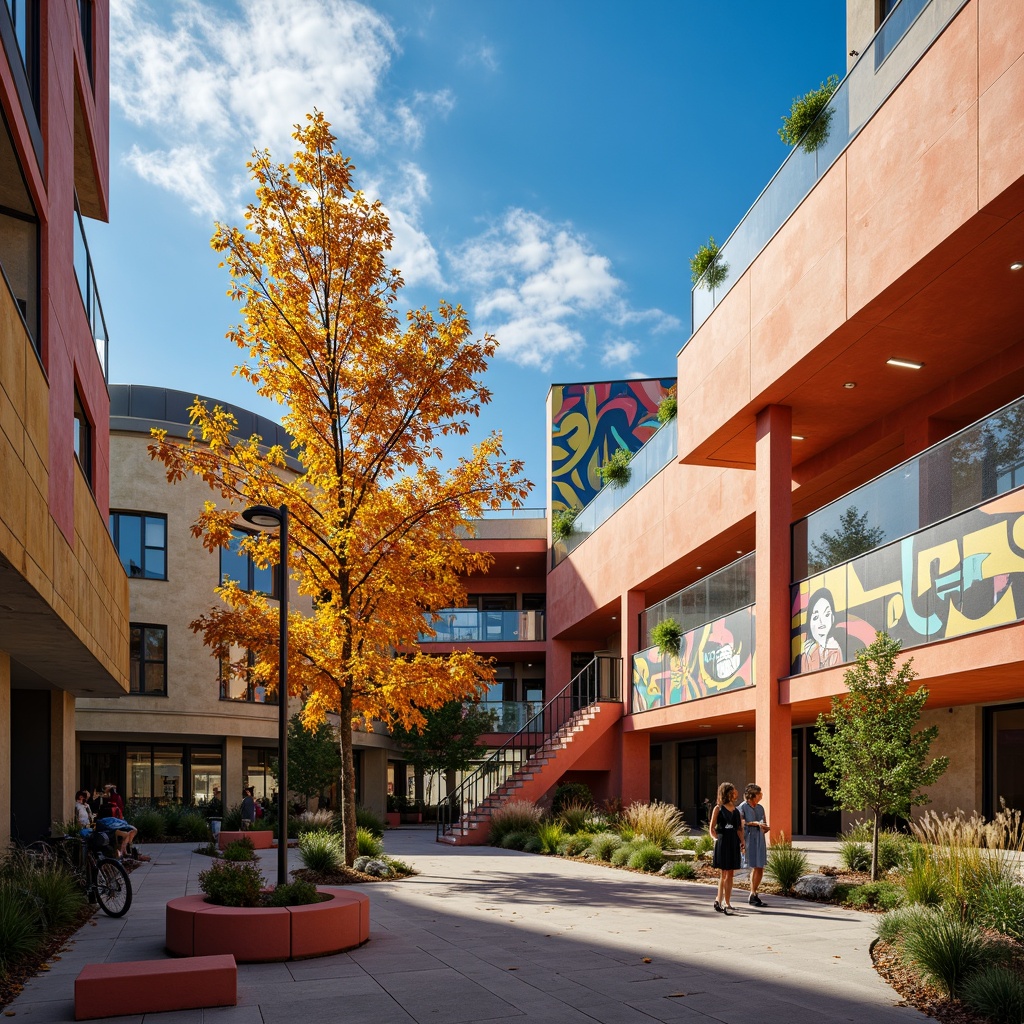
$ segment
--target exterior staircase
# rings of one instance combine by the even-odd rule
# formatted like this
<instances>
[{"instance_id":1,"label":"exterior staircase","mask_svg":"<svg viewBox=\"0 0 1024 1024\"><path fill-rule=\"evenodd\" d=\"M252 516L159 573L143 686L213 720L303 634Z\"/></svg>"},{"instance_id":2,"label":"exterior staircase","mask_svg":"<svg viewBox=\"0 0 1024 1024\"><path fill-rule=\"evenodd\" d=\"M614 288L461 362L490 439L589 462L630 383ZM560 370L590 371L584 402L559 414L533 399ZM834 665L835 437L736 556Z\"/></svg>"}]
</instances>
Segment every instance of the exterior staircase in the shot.
<instances>
[{"instance_id":1,"label":"exterior staircase","mask_svg":"<svg viewBox=\"0 0 1024 1024\"><path fill-rule=\"evenodd\" d=\"M514 735L458 787L438 809L437 841L456 845L482 845L487 842L492 812L510 798L537 802L598 743L622 716L621 691L622 661L618 658L598 656Z\"/></svg>"}]
</instances>

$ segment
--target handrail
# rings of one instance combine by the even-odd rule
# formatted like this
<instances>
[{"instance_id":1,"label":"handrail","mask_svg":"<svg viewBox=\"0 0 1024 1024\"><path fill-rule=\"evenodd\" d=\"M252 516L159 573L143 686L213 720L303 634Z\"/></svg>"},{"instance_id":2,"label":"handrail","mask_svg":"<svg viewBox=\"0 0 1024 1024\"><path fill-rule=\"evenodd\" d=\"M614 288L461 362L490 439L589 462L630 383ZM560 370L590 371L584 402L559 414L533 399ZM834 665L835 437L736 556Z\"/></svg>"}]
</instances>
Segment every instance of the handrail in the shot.
<instances>
[{"instance_id":1,"label":"handrail","mask_svg":"<svg viewBox=\"0 0 1024 1024\"><path fill-rule=\"evenodd\" d=\"M550 739L578 712L595 703L605 701L621 702L622 658L598 655L586 666L483 763L476 768L438 807L436 833L438 838L450 833L464 815L478 808L492 792L528 762L535 749Z\"/></svg>"}]
</instances>

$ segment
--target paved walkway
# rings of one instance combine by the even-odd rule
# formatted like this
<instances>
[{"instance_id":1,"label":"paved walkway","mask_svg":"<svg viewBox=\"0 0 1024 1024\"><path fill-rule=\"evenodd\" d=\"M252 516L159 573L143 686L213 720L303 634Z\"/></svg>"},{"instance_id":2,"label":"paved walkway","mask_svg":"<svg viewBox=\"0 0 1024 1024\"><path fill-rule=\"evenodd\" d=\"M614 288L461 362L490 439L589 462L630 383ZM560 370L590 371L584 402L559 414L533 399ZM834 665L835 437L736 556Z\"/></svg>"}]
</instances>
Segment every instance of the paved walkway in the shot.
<instances>
[{"instance_id":1,"label":"paved walkway","mask_svg":"<svg viewBox=\"0 0 1024 1024\"><path fill-rule=\"evenodd\" d=\"M434 843L432 829L399 829L386 833L387 852L413 863L421 874L401 882L370 883L372 939L353 953L284 964L240 965L238 1007L107 1018L110 1024L350 1024L456 1024L528 1021L532 1024L632 1024L636 1022L775 1022L797 1024L837 1021L874 1022L925 1020L916 1010L895 1005L900 998L875 975L869 955L873 918L860 913L772 896L769 909L756 912L737 901L738 913L731 918L712 912L713 887L491 848L453 848ZM164 957L164 906L168 898L197 891L197 875L210 862L186 845L149 845L152 861L134 872L135 902L123 921L97 914L49 971L30 981L11 1009L19 1019L56 1024L73 1021L73 981L84 963ZM265 874L274 879L276 853L263 854Z\"/></svg>"}]
</instances>

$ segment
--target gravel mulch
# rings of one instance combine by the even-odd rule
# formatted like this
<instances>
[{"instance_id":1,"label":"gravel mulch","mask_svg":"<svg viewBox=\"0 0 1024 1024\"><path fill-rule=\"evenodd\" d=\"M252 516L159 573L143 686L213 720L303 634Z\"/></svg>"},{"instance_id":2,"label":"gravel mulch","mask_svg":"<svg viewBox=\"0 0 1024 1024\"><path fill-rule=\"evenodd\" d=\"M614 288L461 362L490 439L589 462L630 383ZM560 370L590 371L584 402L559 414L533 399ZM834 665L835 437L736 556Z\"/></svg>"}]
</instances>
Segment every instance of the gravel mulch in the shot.
<instances>
[{"instance_id":1,"label":"gravel mulch","mask_svg":"<svg viewBox=\"0 0 1024 1024\"><path fill-rule=\"evenodd\" d=\"M936 988L926 983L921 977L919 972L905 964L893 945L876 940L872 947L872 959L876 970L883 979L903 997L903 1004L911 1006L945 1024L990 1024L987 1019L976 1014L957 1000L949 1000Z\"/></svg>"}]
</instances>

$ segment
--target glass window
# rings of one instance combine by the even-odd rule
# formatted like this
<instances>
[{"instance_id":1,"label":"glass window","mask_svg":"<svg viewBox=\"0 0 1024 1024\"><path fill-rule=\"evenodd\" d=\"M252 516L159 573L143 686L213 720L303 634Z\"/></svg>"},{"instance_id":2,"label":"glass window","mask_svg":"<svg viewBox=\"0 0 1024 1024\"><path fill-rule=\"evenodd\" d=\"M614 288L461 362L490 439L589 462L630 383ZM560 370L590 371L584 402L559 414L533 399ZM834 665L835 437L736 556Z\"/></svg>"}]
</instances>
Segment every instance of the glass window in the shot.
<instances>
[{"instance_id":1,"label":"glass window","mask_svg":"<svg viewBox=\"0 0 1024 1024\"><path fill-rule=\"evenodd\" d=\"M87 66L90 82L94 81L93 56L93 0L78 0L79 19Z\"/></svg>"},{"instance_id":2,"label":"glass window","mask_svg":"<svg viewBox=\"0 0 1024 1024\"><path fill-rule=\"evenodd\" d=\"M40 93L39 22L39 6L37 0L5 0L11 18L28 83L33 105L38 115Z\"/></svg>"},{"instance_id":3,"label":"glass window","mask_svg":"<svg viewBox=\"0 0 1024 1024\"><path fill-rule=\"evenodd\" d=\"M93 483L92 464L93 428L80 397L76 387L74 394L74 453L91 488Z\"/></svg>"},{"instance_id":4,"label":"glass window","mask_svg":"<svg viewBox=\"0 0 1024 1024\"><path fill-rule=\"evenodd\" d=\"M219 748L202 748L192 747L189 764L190 778L190 791L192 804L205 805L221 798L222 753Z\"/></svg>"},{"instance_id":5,"label":"glass window","mask_svg":"<svg viewBox=\"0 0 1024 1024\"><path fill-rule=\"evenodd\" d=\"M148 745L138 747L128 747L126 751L126 759L127 799L149 800L153 797L152 782L152 748Z\"/></svg>"},{"instance_id":6,"label":"glass window","mask_svg":"<svg viewBox=\"0 0 1024 1024\"><path fill-rule=\"evenodd\" d=\"M253 679L251 672L247 670L244 676L229 670L229 663L236 664L245 658L250 670L255 663L255 655L251 652L244 652L238 646L232 646L228 662L222 659L219 664L220 699L257 703L264 703L276 706L278 702L276 690L270 693L264 684Z\"/></svg>"},{"instance_id":7,"label":"glass window","mask_svg":"<svg viewBox=\"0 0 1024 1024\"><path fill-rule=\"evenodd\" d=\"M276 781L269 769L270 762L276 757L276 748L243 748L243 773L244 785L253 787L255 797L261 799L271 798L276 790ZM241 801L241 794L228 793L226 805L231 806Z\"/></svg>"},{"instance_id":8,"label":"glass window","mask_svg":"<svg viewBox=\"0 0 1024 1024\"><path fill-rule=\"evenodd\" d=\"M262 569L256 565L248 551L242 545L246 538L252 535L247 531L237 529L232 531L232 536L229 547L221 549L220 574L222 580L228 579L235 580L245 590L259 592L274 598L278 597L277 578L277 567L272 565Z\"/></svg>"},{"instance_id":9,"label":"glass window","mask_svg":"<svg viewBox=\"0 0 1024 1024\"><path fill-rule=\"evenodd\" d=\"M112 512L110 516L110 532L125 572L132 578L166 579L166 516L133 512Z\"/></svg>"},{"instance_id":10,"label":"glass window","mask_svg":"<svg viewBox=\"0 0 1024 1024\"><path fill-rule=\"evenodd\" d=\"M156 802L161 805L182 802L183 792L182 788L183 776L183 748L179 746L155 747L153 757L153 771Z\"/></svg>"},{"instance_id":11,"label":"glass window","mask_svg":"<svg viewBox=\"0 0 1024 1024\"><path fill-rule=\"evenodd\" d=\"M167 663L166 626L132 623L130 634L130 660L131 694L166 696L166 667Z\"/></svg>"}]
</instances>

